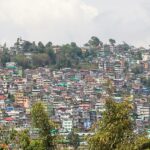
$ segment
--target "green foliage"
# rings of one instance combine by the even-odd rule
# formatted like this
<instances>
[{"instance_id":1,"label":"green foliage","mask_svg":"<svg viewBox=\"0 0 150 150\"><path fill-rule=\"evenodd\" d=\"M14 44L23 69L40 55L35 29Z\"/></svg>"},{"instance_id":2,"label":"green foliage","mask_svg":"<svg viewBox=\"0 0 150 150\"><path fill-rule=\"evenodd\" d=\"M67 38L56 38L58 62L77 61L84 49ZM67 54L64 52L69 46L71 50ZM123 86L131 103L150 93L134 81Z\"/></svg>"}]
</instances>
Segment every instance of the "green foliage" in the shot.
<instances>
[{"instance_id":1,"label":"green foliage","mask_svg":"<svg viewBox=\"0 0 150 150\"><path fill-rule=\"evenodd\" d=\"M10 57L10 53L9 55L8 50L5 50L5 52L4 50L0 56L0 61L3 66L6 66L4 65L8 62L10 62L11 58Z\"/></svg>"},{"instance_id":2,"label":"green foliage","mask_svg":"<svg viewBox=\"0 0 150 150\"><path fill-rule=\"evenodd\" d=\"M45 48L44 44L41 42L39 42L38 45L38 51L39 53L43 53Z\"/></svg>"},{"instance_id":3,"label":"green foliage","mask_svg":"<svg viewBox=\"0 0 150 150\"><path fill-rule=\"evenodd\" d=\"M15 96L9 93L8 95L8 99L13 101L14 103L15 99Z\"/></svg>"},{"instance_id":4,"label":"green foliage","mask_svg":"<svg viewBox=\"0 0 150 150\"><path fill-rule=\"evenodd\" d=\"M135 59L138 60L142 60L142 53L139 51L138 51L135 56Z\"/></svg>"},{"instance_id":5,"label":"green foliage","mask_svg":"<svg viewBox=\"0 0 150 150\"><path fill-rule=\"evenodd\" d=\"M41 42L37 43L39 44L37 46L35 42L32 42L32 43L28 41L24 41L22 45L22 48L23 52L31 52L44 53L45 49L45 47L43 43ZM49 44L45 45L48 46L48 45Z\"/></svg>"},{"instance_id":6,"label":"green foliage","mask_svg":"<svg viewBox=\"0 0 150 150\"><path fill-rule=\"evenodd\" d=\"M22 45L23 52L37 52L38 51L38 47L35 42L32 42L32 43L28 41L24 41Z\"/></svg>"},{"instance_id":7,"label":"green foliage","mask_svg":"<svg viewBox=\"0 0 150 150\"><path fill-rule=\"evenodd\" d=\"M56 62L56 57L54 51L52 47L52 43L50 42L48 42L45 47L45 50L44 50L48 55L50 59L50 63L52 64L55 64Z\"/></svg>"},{"instance_id":8,"label":"green foliage","mask_svg":"<svg viewBox=\"0 0 150 150\"><path fill-rule=\"evenodd\" d=\"M74 147L74 149L77 149L79 147L80 143L79 135L74 132L74 130L72 130L68 136L67 138L69 141L69 145Z\"/></svg>"},{"instance_id":9,"label":"green foliage","mask_svg":"<svg viewBox=\"0 0 150 150\"><path fill-rule=\"evenodd\" d=\"M142 81L143 85L150 88L150 77L148 78L141 78L141 83Z\"/></svg>"},{"instance_id":10,"label":"green foliage","mask_svg":"<svg viewBox=\"0 0 150 150\"><path fill-rule=\"evenodd\" d=\"M130 144L128 141L122 141L122 143L118 144L116 150L149 150L150 148L150 141L147 137L146 139L146 135L142 134L142 135L135 136L135 137L129 140L131 140Z\"/></svg>"},{"instance_id":11,"label":"green foliage","mask_svg":"<svg viewBox=\"0 0 150 150\"><path fill-rule=\"evenodd\" d=\"M15 59L15 61L18 65L23 67L25 69L30 67L30 62L31 64L30 60L23 55L16 55L14 59Z\"/></svg>"},{"instance_id":12,"label":"green foliage","mask_svg":"<svg viewBox=\"0 0 150 150\"><path fill-rule=\"evenodd\" d=\"M45 48L52 48L52 42L48 42L45 46Z\"/></svg>"},{"instance_id":13,"label":"green foliage","mask_svg":"<svg viewBox=\"0 0 150 150\"><path fill-rule=\"evenodd\" d=\"M33 66L37 67L41 67L49 64L49 58L48 54L44 53L40 54L39 52L38 54L34 54L32 57L32 60Z\"/></svg>"},{"instance_id":14,"label":"green foliage","mask_svg":"<svg viewBox=\"0 0 150 150\"><path fill-rule=\"evenodd\" d=\"M133 69L132 67L132 72L135 74L139 74L143 73L144 69L143 66L139 65L135 66Z\"/></svg>"},{"instance_id":15,"label":"green foliage","mask_svg":"<svg viewBox=\"0 0 150 150\"><path fill-rule=\"evenodd\" d=\"M122 44L117 45L117 49L121 52L124 52L127 51L125 52L129 51L130 47L126 42L122 42L124 43Z\"/></svg>"},{"instance_id":16,"label":"green foliage","mask_svg":"<svg viewBox=\"0 0 150 150\"><path fill-rule=\"evenodd\" d=\"M30 150L45 150L45 149L41 140L33 140L30 142L29 149Z\"/></svg>"},{"instance_id":17,"label":"green foliage","mask_svg":"<svg viewBox=\"0 0 150 150\"><path fill-rule=\"evenodd\" d=\"M133 133L133 124L130 117L130 112L132 111L132 107L130 103L127 101L125 101L121 103L117 103L109 99L109 100L106 101L106 111L104 112L102 120L98 123L98 125L96 129L97 130L94 136L90 137L88 140L90 148L88 149L93 150L131 150L140 150L140 148L144 143L148 143L148 139L144 136L139 136Z\"/></svg>"},{"instance_id":18,"label":"green foliage","mask_svg":"<svg viewBox=\"0 0 150 150\"><path fill-rule=\"evenodd\" d=\"M76 69L82 68L82 63L88 64L92 63L93 60L100 55L99 50L103 47L104 47L104 57L112 54L110 50L110 45L105 44L103 45L103 42L99 40L99 38L95 36L92 36L88 42L89 43L85 44L86 47L82 49L74 42L60 46L53 46L52 42L48 42L48 43L44 45L41 41L37 44L34 42L27 41L23 40L19 37L14 45L15 52L18 54L12 53L14 51L8 51L8 49L5 44L4 48L4 52L0 55L0 58L2 66L5 66L5 63L8 62L12 61L14 59L17 64L25 69L28 68L42 67L47 66L54 68L59 68L58 69L66 67L73 68L78 68ZM124 42L124 44L118 45L117 44L116 49L125 51L130 49L130 46ZM27 59L29 58L24 57L24 53L28 52L32 54L32 59ZM109 39L111 45L115 45L115 40L113 39ZM137 53L136 56L138 60L141 59L141 53Z\"/></svg>"},{"instance_id":19,"label":"green foliage","mask_svg":"<svg viewBox=\"0 0 150 150\"><path fill-rule=\"evenodd\" d=\"M39 132L40 136L41 140L42 138L43 145L44 145L46 149L51 148L55 147L54 146L54 142L53 141L55 137L56 136L52 136L50 133L50 129L51 131L54 127L55 128L53 123L49 121L48 114L45 112L44 107L42 103L39 102L34 105L33 106L31 112L33 127L37 128L41 131Z\"/></svg>"},{"instance_id":20,"label":"green foliage","mask_svg":"<svg viewBox=\"0 0 150 150\"><path fill-rule=\"evenodd\" d=\"M16 137L18 133L16 130L12 129L9 136L10 138L10 144L12 140L14 142L16 139Z\"/></svg>"},{"instance_id":21,"label":"green foliage","mask_svg":"<svg viewBox=\"0 0 150 150\"><path fill-rule=\"evenodd\" d=\"M131 48L130 47L126 42L122 42L124 43L121 45L122 50L127 51Z\"/></svg>"},{"instance_id":22,"label":"green foliage","mask_svg":"<svg viewBox=\"0 0 150 150\"><path fill-rule=\"evenodd\" d=\"M78 45L74 42L69 43L71 44L67 44L60 46L58 46L58 51L54 49L55 48L52 44L52 42L48 42L45 46L42 42L38 42L38 44L34 43L36 42L25 41L19 38L17 40L15 44L14 43L14 47L17 52L17 54L11 54L11 56L10 56L7 48L5 48L5 50L1 56L0 55L1 60L1 64L4 66L6 62L9 62L13 60L18 63L17 64L25 69L27 68L31 68L47 66L54 66L55 68L59 68L70 67L79 68L80 66L80 62L83 62L86 58L88 62L89 61L90 61L95 57L97 57L97 49L98 47L103 45L103 44L98 38L93 36L89 41L90 45L91 43L92 50L88 51L84 56L81 49L81 48L77 46ZM32 58L31 60L25 57L24 54L24 53L28 53L26 52L32 53Z\"/></svg>"},{"instance_id":23,"label":"green foliage","mask_svg":"<svg viewBox=\"0 0 150 150\"><path fill-rule=\"evenodd\" d=\"M96 47L100 45L101 44L103 43L99 40L100 39L94 36L92 36L88 43L90 43L88 44L94 47Z\"/></svg>"},{"instance_id":24,"label":"green foliage","mask_svg":"<svg viewBox=\"0 0 150 150\"><path fill-rule=\"evenodd\" d=\"M110 44L113 46L115 45L116 41L113 39L109 39Z\"/></svg>"},{"instance_id":25,"label":"green foliage","mask_svg":"<svg viewBox=\"0 0 150 150\"><path fill-rule=\"evenodd\" d=\"M76 45L76 43L71 42L73 43L64 45L61 47L61 51L56 55L56 64L58 68L64 67L68 67L77 66L79 62L79 61L82 57L82 52L80 48Z\"/></svg>"},{"instance_id":26,"label":"green foliage","mask_svg":"<svg viewBox=\"0 0 150 150\"><path fill-rule=\"evenodd\" d=\"M43 144L42 140L38 139L39 140L31 140L29 135L29 131L27 130L23 130L25 131L18 132L17 136L16 134L17 141L17 145L23 150L45 150L45 146Z\"/></svg>"},{"instance_id":27,"label":"green foliage","mask_svg":"<svg viewBox=\"0 0 150 150\"><path fill-rule=\"evenodd\" d=\"M30 48L32 47L32 43L28 41L24 41L24 44L23 42L22 47L24 52L28 52L31 51L29 52L34 51Z\"/></svg>"},{"instance_id":28,"label":"green foliage","mask_svg":"<svg viewBox=\"0 0 150 150\"><path fill-rule=\"evenodd\" d=\"M18 136L19 140L18 143L20 148L23 150L29 150L30 140L30 138L28 134L29 134L27 130L26 130L19 132L17 138Z\"/></svg>"}]
</instances>

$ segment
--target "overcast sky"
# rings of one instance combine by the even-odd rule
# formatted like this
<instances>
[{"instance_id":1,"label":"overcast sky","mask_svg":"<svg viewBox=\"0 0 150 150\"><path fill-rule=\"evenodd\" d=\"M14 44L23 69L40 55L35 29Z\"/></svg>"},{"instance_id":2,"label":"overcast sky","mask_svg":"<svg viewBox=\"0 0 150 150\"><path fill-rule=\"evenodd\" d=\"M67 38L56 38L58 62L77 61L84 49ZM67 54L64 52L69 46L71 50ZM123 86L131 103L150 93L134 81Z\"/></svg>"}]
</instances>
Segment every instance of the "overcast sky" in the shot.
<instances>
[{"instance_id":1,"label":"overcast sky","mask_svg":"<svg viewBox=\"0 0 150 150\"><path fill-rule=\"evenodd\" d=\"M68 43L74 41L80 45L82 45L88 41L91 36L97 36L101 40L105 42L110 38L114 38L118 42L126 41L127 43L132 44L136 46L145 46L150 45L150 0L0 0L0 43L6 42L10 44L17 40L15 39L20 36L26 40L37 41L41 40L45 43L51 41L55 44L59 44Z\"/></svg>"}]
</instances>

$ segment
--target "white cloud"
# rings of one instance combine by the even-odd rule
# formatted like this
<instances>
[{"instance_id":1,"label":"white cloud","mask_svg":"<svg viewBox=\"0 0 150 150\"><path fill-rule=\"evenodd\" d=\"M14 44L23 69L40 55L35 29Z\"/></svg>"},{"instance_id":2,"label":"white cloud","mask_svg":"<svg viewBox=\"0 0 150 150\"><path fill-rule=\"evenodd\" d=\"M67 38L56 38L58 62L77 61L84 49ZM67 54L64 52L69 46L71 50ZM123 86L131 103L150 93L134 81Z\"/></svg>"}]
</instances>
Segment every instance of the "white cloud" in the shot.
<instances>
[{"instance_id":1,"label":"white cloud","mask_svg":"<svg viewBox=\"0 0 150 150\"><path fill-rule=\"evenodd\" d=\"M98 10L96 8L89 6L84 3L81 5L80 6L80 7L84 12L86 16L90 19L91 19L97 16L98 14Z\"/></svg>"},{"instance_id":2,"label":"white cloud","mask_svg":"<svg viewBox=\"0 0 150 150\"><path fill-rule=\"evenodd\" d=\"M14 42L18 36L22 36L25 39L33 41L33 40L37 41L41 40L45 42L50 41L60 44L68 42L74 41L80 44L84 44L92 35L96 35L101 39L105 41L110 38L114 38L119 41L126 41L130 43L135 44L139 46L142 44L147 45L150 39L150 29L149 31L150 23L150 8L149 10L150 2L147 0L96 0L0 0L0 26L1 24L0 33L0 41Z\"/></svg>"}]
</instances>

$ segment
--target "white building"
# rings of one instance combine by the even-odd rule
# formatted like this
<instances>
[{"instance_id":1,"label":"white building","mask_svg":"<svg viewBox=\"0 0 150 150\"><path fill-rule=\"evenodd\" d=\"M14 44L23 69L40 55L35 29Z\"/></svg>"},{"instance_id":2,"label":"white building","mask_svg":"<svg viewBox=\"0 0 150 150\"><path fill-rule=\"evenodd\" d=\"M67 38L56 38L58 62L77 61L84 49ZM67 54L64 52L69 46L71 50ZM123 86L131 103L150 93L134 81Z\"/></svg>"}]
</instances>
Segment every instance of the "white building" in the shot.
<instances>
[{"instance_id":1,"label":"white building","mask_svg":"<svg viewBox=\"0 0 150 150\"><path fill-rule=\"evenodd\" d=\"M62 121L62 127L63 129L69 131L67 132L71 132L73 125L73 120L71 119L66 119Z\"/></svg>"}]
</instances>

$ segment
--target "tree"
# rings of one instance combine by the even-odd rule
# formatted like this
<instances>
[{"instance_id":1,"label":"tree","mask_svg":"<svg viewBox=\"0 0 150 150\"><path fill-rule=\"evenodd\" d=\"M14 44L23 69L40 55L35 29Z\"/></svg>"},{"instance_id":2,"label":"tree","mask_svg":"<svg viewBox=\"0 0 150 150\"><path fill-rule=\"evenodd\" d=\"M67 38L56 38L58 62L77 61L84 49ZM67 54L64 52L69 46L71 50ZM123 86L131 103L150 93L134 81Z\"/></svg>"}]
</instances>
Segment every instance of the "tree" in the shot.
<instances>
[{"instance_id":1,"label":"tree","mask_svg":"<svg viewBox=\"0 0 150 150\"><path fill-rule=\"evenodd\" d=\"M55 64L56 62L56 56L53 49L52 44L52 42L48 42L45 47L45 51L48 55L50 59L51 64Z\"/></svg>"},{"instance_id":2,"label":"tree","mask_svg":"<svg viewBox=\"0 0 150 150\"><path fill-rule=\"evenodd\" d=\"M0 60L2 65L5 66L5 65L8 61L9 63L11 59L9 52L8 54L8 49L5 49L1 55L0 56Z\"/></svg>"},{"instance_id":3,"label":"tree","mask_svg":"<svg viewBox=\"0 0 150 150\"><path fill-rule=\"evenodd\" d=\"M139 74L143 73L144 69L142 65L135 65L137 66L133 67L131 71L135 74Z\"/></svg>"},{"instance_id":4,"label":"tree","mask_svg":"<svg viewBox=\"0 0 150 150\"><path fill-rule=\"evenodd\" d=\"M13 101L11 102L15 102L15 96L9 93L8 95L8 99L11 100Z\"/></svg>"},{"instance_id":5,"label":"tree","mask_svg":"<svg viewBox=\"0 0 150 150\"><path fill-rule=\"evenodd\" d=\"M37 46L35 42L32 42L32 43L28 41L24 41L22 45L22 48L24 52L36 52L38 50Z\"/></svg>"},{"instance_id":6,"label":"tree","mask_svg":"<svg viewBox=\"0 0 150 150\"><path fill-rule=\"evenodd\" d=\"M130 47L127 43L123 41L123 43L122 47L124 51L128 51L130 48Z\"/></svg>"},{"instance_id":7,"label":"tree","mask_svg":"<svg viewBox=\"0 0 150 150\"><path fill-rule=\"evenodd\" d=\"M54 144L54 140L55 136L52 136L50 133L50 131L54 128L55 128L53 123L49 121L48 114L45 112L43 104L40 102L39 102L34 105L33 106L31 112L32 121L33 127L37 128L41 131L39 133L41 140L42 138L43 145L44 145L46 150L49 150L50 148L53 149L55 145Z\"/></svg>"},{"instance_id":8,"label":"tree","mask_svg":"<svg viewBox=\"0 0 150 150\"><path fill-rule=\"evenodd\" d=\"M141 77L141 81L143 85L149 88L150 88L150 77L146 78L147 77L143 77L142 79Z\"/></svg>"},{"instance_id":9,"label":"tree","mask_svg":"<svg viewBox=\"0 0 150 150\"><path fill-rule=\"evenodd\" d=\"M37 50L37 46L34 40L32 44L29 48L29 53L31 51L36 52Z\"/></svg>"},{"instance_id":10,"label":"tree","mask_svg":"<svg viewBox=\"0 0 150 150\"><path fill-rule=\"evenodd\" d=\"M32 46L32 43L28 41L24 41L22 45L23 51L26 52L30 51L30 47Z\"/></svg>"},{"instance_id":11,"label":"tree","mask_svg":"<svg viewBox=\"0 0 150 150\"><path fill-rule=\"evenodd\" d=\"M51 48L52 46L52 42L48 42L45 46L45 48Z\"/></svg>"},{"instance_id":12,"label":"tree","mask_svg":"<svg viewBox=\"0 0 150 150\"><path fill-rule=\"evenodd\" d=\"M142 60L142 54L139 50L136 54L136 59L138 60Z\"/></svg>"},{"instance_id":13,"label":"tree","mask_svg":"<svg viewBox=\"0 0 150 150\"><path fill-rule=\"evenodd\" d=\"M56 56L53 49L51 48L50 48L46 50L48 55L49 55L50 61L53 65L54 64L56 63Z\"/></svg>"},{"instance_id":14,"label":"tree","mask_svg":"<svg viewBox=\"0 0 150 150\"><path fill-rule=\"evenodd\" d=\"M17 40L14 44L14 45L19 52L20 48L20 42L23 40L20 38L21 37L17 38Z\"/></svg>"},{"instance_id":15,"label":"tree","mask_svg":"<svg viewBox=\"0 0 150 150\"><path fill-rule=\"evenodd\" d=\"M41 42L39 42L38 45L38 52L43 53L45 48L43 43Z\"/></svg>"},{"instance_id":16,"label":"tree","mask_svg":"<svg viewBox=\"0 0 150 150\"><path fill-rule=\"evenodd\" d=\"M99 40L99 38L98 37L92 36L88 43L90 44L88 45L92 45L90 46L96 47L100 45L101 44L103 43Z\"/></svg>"},{"instance_id":17,"label":"tree","mask_svg":"<svg viewBox=\"0 0 150 150\"><path fill-rule=\"evenodd\" d=\"M30 142L29 149L30 150L45 150L45 149L41 141L42 140L33 140Z\"/></svg>"},{"instance_id":18,"label":"tree","mask_svg":"<svg viewBox=\"0 0 150 150\"><path fill-rule=\"evenodd\" d=\"M128 71L129 67L129 62L127 61L126 60L124 66L125 64L125 68L126 72Z\"/></svg>"},{"instance_id":19,"label":"tree","mask_svg":"<svg viewBox=\"0 0 150 150\"><path fill-rule=\"evenodd\" d=\"M110 44L113 46L115 45L116 41L113 39L109 39Z\"/></svg>"},{"instance_id":20,"label":"tree","mask_svg":"<svg viewBox=\"0 0 150 150\"><path fill-rule=\"evenodd\" d=\"M69 141L69 145L73 146L75 150L76 149L78 148L80 144L79 135L74 132L74 130L72 130L68 136L67 138Z\"/></svg>"},{"instance_id":21,"label":"tree","mask_svg":"<svg viewBox=\"0 0 150 150\"><path fill-rule=\"evenodd\" d=\"M40 67L47 65L49 65L49 58L48 54L44 53L40 54L41 53L37 54L34 54L32 57L32 62L34 67L37 67L42 66Z\"/></svg>"},{"instance_id":22,"label":"tree","mask_svg":"<svg viewBox=\"0 0 150 150\"><path fill-rule=\"evenodd\" d=\"M146 137L142 135L140 136L135 134L133 131L134 128L133 123L131 120L130 114L132 110L132 108L131 104L127 101L125 101L121 103L117 103L110 99L106 101L106 110L103 115L102 119L98 124L97 126L95 135L89 138L88 143L89 141L90 150L128 150L132 149L139 150L142 146L147 144L148 146L149 141Z\"/></svg>"},{"instance_id":23,"label":"tree","mask_svg":"<svg viewBox=\"0 0 150 150\"><path fill-rule=\"evenodd\" d=\"M19 140L18 141L19 147L23 150L29 150L30 142L30 138L28 134L29 134L28 131L29 130L25 130L18 133Z\"/></svg>"},{"instance_id":24,"label":"tree","mask_svg":"<svg viewBox=\"0 0 150 150\"><path fill-rule=\"evenodd\" d=\"M60 52L56 54L56 59L57 65L59 68L64 67L68 67L77 66L79 62L79 61L82 57L82 53L81 48L80 48L76 45L77 44L73 42L70 44L68 44L61 46L61 50Z\"/></svg>"},{"instance_id":25,"label":"tree","mask_svg":"<svg viewBox=\"0 0 150 150\"><path fill-rule=\"evenodd\" d=\"M17 133L16 137L17 141L16 146L18 147L16 147L17 149L21 148L23 150L38 150L36 149L41 150L45 150L45 148L42 142L42 141L37 139L38 140L33 139L35 140L32 140L29 135L29 131L27 130L23 130L25 131L21 131Z\"/></svg>"},{"instance_id":26,"label":"tree","mask_svg":"<svg viewBox=\"0 0 150 150\"><path fill-rule=\"evenodd\" d=\"M14 59L16 63L20 66L21 66L25 69L30 67L30 60L23 55L16 55Z\"/></svg>"}]
</instances>

